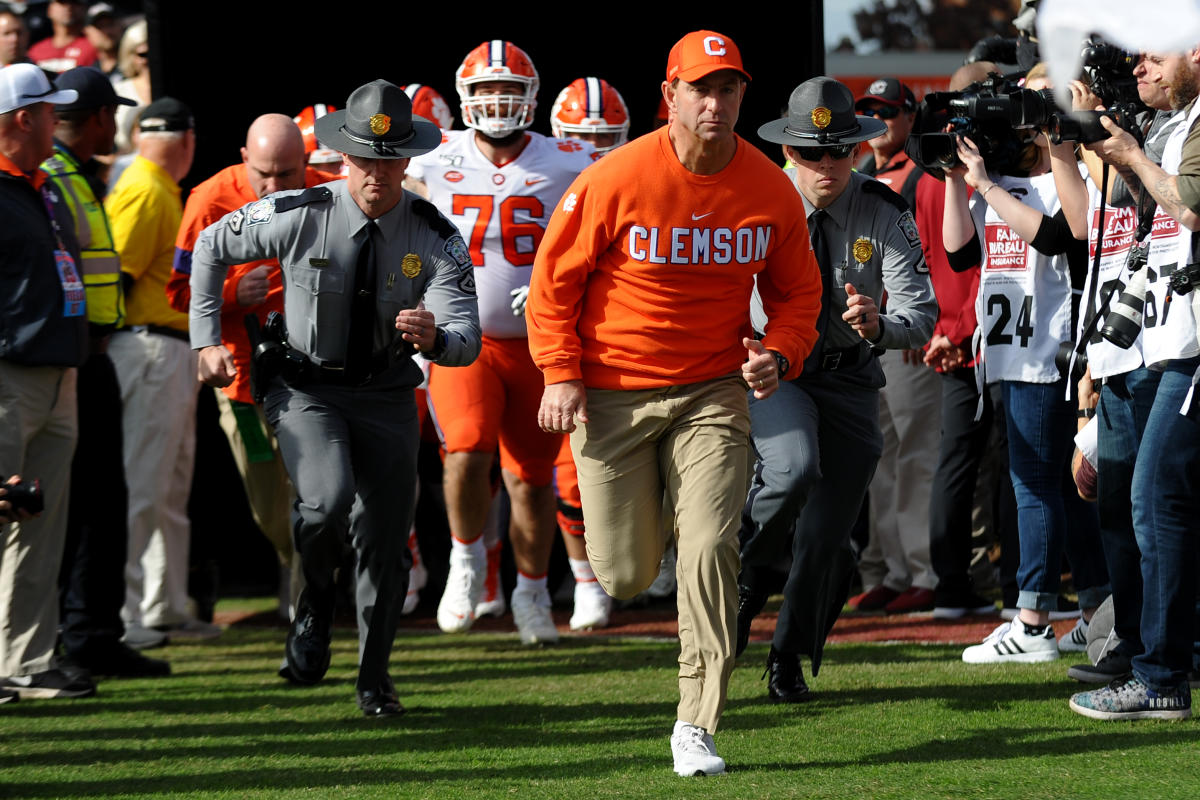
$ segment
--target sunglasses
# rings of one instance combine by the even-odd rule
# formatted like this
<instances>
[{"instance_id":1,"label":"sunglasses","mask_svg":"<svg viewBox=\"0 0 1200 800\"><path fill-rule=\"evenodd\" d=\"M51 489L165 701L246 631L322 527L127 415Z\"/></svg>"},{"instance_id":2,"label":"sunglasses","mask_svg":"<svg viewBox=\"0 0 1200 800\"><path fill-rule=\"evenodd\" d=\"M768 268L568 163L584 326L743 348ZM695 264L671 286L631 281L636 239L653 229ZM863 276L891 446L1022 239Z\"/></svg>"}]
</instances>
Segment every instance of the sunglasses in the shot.
<instances>
[{"instance_id":1,"label":"sunglasses","mask_svg":"<svg viewBox=\"0 0 1200 800\"><path fill-rule=\"evenodd\" d=\"M819 162L826 154L835 160L844 159L852 155L858 146L857 144L841 144L825 146L792 146L791 150L804 161L813 162Z\"/></svg>"},{"instance_id":2,"label":"sunglasses","mask_svg":"<svg viewBox=\"0 0 1200 800\"><path fill-rule=\"evenodd\" d=\"M892 106L882 106L877 108L865 108L858 112L863 116L874 117L884 120L892 119L896 117L900 114L900 108Z\"/></svg>"}]
</instances>

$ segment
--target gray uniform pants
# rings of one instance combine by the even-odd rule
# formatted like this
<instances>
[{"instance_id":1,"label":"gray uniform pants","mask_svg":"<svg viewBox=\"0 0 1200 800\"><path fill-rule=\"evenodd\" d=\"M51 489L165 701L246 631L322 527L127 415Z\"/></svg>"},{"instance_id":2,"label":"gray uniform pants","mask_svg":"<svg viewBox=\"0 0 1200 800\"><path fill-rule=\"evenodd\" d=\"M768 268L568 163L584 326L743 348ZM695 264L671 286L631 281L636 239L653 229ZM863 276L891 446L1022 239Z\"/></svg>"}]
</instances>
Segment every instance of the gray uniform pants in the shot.
<instances>
[{"instance_id":1,"label":"gray uniform pants","mask_svg":"<svg viewBox=\"0 0 1200 800\"><path fill-rule=\"evenodd\" d=\"M824 642L845 601L856 560L850 546L850 534L882 450L876 384L869 378L879 370L872 360L857 369L844 372L819 372L781 383L779 390L764 400L750 399L752 439L758 458L744 514L741 534L742 584L754 590L765 590L768 571L792 559L773 643L779 652L809 655L815 676L819 668Z\"/></svg>"},{"instance_id":2,"label":"gray uniform pants","mask_svg":"<svg viewBox=\"0 0 1200 800\"><path fill-rule=\"evenodd\" d=\"M411 558L406 542L414 511L419 429L410 376L396 368L363 388L310 384L297 389L278 380L269 389L264 405L267 418L275 430L281 453L298 495L293 512L294 545L301 558L308 589L320 594L333 593L333 572L340 561L343 543L350 541L356 553L356 600L359 637L359 673L356 689L378 689L387 673L388 661L406 591Z\"/></svg>"}]
</instances>

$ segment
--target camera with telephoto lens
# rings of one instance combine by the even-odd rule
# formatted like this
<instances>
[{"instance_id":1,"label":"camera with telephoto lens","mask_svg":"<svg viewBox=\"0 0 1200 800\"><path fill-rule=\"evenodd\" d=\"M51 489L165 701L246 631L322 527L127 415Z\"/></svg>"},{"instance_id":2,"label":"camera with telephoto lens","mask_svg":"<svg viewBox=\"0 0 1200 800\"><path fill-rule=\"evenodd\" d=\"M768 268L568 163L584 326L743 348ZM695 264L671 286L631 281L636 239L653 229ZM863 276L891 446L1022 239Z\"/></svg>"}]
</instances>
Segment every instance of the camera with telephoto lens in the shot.
<instances>
[{"instance_id":1,"label":"camera with telephoto lens","mask_svg":"<svg viewBox=\"0 0 1200 800\"><path fill-rule=\"evenodd\" d=\"M1148 268L1144 266L1135 272L1115 303L1109 308L1101 333L1104 339L1122 349L1127 349L1134 344L1142 328L1147 286Z\"/></svg>"},{"instance_id":2,"label":"camera with telephoto lens","mask_svg":"<svg viewBox=\"0 0 1200 800\"><path fill-rule=\"evenodd\" d=\"M1053 115L1046 127L1052 142L1056 144L1066 141L1072 141L1087 144L1110 138L1110 134L1100 121L1102 117L1107 117L1136 138L1140 145L1142 141L1140 118L1147 110L1137 91L1137 83L1132 71L1138 61L1135 55L1100 40L1094 39L1086 41L1081 55L1083 71L1092 91L1106 107L1105 111L1071 111Z\"/></svg>"},{"instance_id":3,"label":"camera with telephoto lens","mask_svg":"<svg viewBox=\"0 0 1200 800\"><path fill-rule=\"evenodd\" d=\"M44 497L38 480L20 481L14 484L6 484L7 477L0 477L0 488L4 489L5 493L0 499L9 502L13 511L23 510L31 514L41 513L44 509Z\"/></svg>"},{"instance_id":4,"label":"camera with telephoto lens","mask_svg":"<svg viewBox=\"0 0 1200 800\"><path fill-rule=\"evenodd\" d=\"M1023 89L1015 78L992 72L988 78L955 92L933 92L926 95L919 106L913 133L906 144L906 152L925 171L940 178L945 169L958 165L957 144L962 137L971 138L989 170L1005 174L1012 174L1028 140L1021 132L1045 126L1058 110L1050 90Z\"/></svg>"}]
</instances>

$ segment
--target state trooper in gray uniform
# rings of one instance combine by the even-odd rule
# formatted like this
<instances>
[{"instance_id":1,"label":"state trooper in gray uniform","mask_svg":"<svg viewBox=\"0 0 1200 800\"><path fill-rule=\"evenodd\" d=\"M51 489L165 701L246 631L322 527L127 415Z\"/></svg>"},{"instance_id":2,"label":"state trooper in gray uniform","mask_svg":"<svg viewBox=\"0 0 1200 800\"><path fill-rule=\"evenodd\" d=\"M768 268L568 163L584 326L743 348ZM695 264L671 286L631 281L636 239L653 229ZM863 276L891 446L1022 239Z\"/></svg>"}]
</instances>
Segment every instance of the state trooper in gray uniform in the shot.
<instances>
[{"instance_id":1,"label":"state trooper in gray uniform","mask_svg":"<svg viewBox=\"0 0 1200 800\"><path fill-rule=\"evenodd\" d=\"M743 517L737 653L745 649L751 620L763 608L779 565L792 561L768 663L768 695L776 702L798 702L808 698L799 656L808 655L817 674L826 637L846 599L855 562L849 537L882 450L877 391L886 383L876 355L886 349L920 348L929 340L938 311L913 217L904 200L884 184L851 170L857 144L884 133L882 121L854 114L854 99L848 88L831 78L817 77L802 84L791 93L786 117L760 127L759 138L782 145L792 165L788 170L805 202L811 238L823 276L824 300L818 323L819 339L799 375L763 401L750 396L752 439L759 457ZM764 333L771 324L756 301L751 313L756 330Z\"/></svg>"},{"instance_id":2,"label":"state trooper in gray uniform","mask_svg":"<svg viewBox=\"0 0 1200 800\"><path fill-rule=\"evenodd\" d=\"M267 362L256 358L255 383L298 496L292 522L307 585L299 600L279 674L305 685L320 680L328 667L334 598L333 573L347 538L355 547L360 669L356 684L357 704L368 717L404 713L387 668L412 561L406 541L414 510L419 431L413 393L423 376L412 360L414 349L443 366L462 366L474 361L481 344L473 271L467 248L454 226L430 204L401 188L409 158L435 149L442 137L436 124L412 114L410 99L399 87L379 79L352 92L345 109L319 119L315 132L323 146L342 152L349 178L301 191L279 192L231 213L202 233L193 252L190 323L192 347L199 350L201 380L213 386L228 385L235 367L220 340L221 287L229 265L274 257L282 266L286 331L280 375L263 375Z\"/></svg>"}]
</instances>

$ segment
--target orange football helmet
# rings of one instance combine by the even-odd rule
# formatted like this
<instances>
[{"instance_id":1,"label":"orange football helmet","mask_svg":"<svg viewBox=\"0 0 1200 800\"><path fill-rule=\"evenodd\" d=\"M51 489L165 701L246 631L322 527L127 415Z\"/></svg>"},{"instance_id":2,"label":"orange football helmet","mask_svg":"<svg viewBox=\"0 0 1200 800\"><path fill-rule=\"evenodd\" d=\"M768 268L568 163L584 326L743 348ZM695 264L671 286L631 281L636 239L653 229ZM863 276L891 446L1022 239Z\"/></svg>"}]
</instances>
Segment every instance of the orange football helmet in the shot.
<instances>
[{"instance_id":1,"label":"orange football helmet","mask_svg":"<svg viewBox=\"0 0 1200 800\"><path fill-rule=\"evenodd\" d=\"M315 121L329 113L338 110L335 106L323 104L316 104L304 108L293 120L300 129L304 142L306 155L310 164L341 162L341 154L333 150L321 147L315 135Z\"/></svg>"},{"instance_id":2,"label":"orange football helmet","mask_svg":"<svg viewBox=\"0 0 1200 800\"><path fill-rule=\"evenodd\" d=\"M479 45L468 54L456 72L456 89L460 98L463 123L491 137L498 138L529 127L533 123L539 80L538 73L526 53L514 44L503 40L492 40ZM474 96L477 84L498 81L517 83L523 88L522 94L490 95Z\"/></svg>"},{"instance_id":3,"label":"orange football helmet","mask_svg":"<svg viewBox=\"0 0 1200 800\"><path fill-rule=\"evenodd\" d=\"M413 83L402 87L412 102L412 109L413 113L435 122L442 130L450 130L453 125L453 119L447 103L441 94L432 88L422 84Z\"/></svg>"},{"instance_id":4,"label":"orange football helmet","mask_svg":"<svg viewBox=\"0 0 1200 800\"><path fill-rule=\"evenodd\" d=\"M630 123L628 109L619 92L605 80L594 77L578 78L562 90L556 98L551 114L551 128L555 137L568 138L583 134L607 133L616 136L611 146L596 146L596 152L605 153L627 142Z\"/></svg>"}]
</instances>

